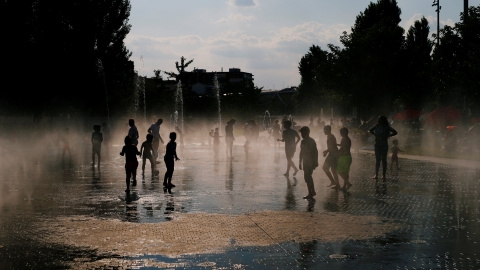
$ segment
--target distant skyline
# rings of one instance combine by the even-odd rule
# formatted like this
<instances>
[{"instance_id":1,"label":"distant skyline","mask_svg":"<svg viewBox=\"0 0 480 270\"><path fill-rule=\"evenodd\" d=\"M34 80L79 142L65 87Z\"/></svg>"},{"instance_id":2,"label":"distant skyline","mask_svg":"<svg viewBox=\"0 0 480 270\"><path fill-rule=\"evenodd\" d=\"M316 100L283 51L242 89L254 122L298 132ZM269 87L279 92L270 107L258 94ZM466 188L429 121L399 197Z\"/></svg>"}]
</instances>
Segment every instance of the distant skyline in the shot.
<instances>
[{"instance_id":1,"label":"distant skyline","mask_svg":"<svg viewBox=\"0 0 480 270\"><path fill-rule=\"evenodd\" d=\"M200 0L161 1L157 0L130 0L132 8L129 23L133 26L125 41L126 46L132 53L131 59L135 64L135 70L142 76L152 77L156 68L165 71L176 71L175 63L182 55L188 60L195 59L187 69L189 72L195 68L205 69L209 72L237 68L253 74L255 85L265 89L280 89L292 86L298 86L300 79L298 64L300 60L308 51L310 46L317 45L326 50L329 43L341 46L339 39L343 31L350 33L356 17L368 7L369 3L378 1L358 0L354 1L342 0L331 1L321 0ZM431 33L437 33L437 17L432 0L399 0L397 2L402 12L400 25L407 31L414 22L424 16L429 20ZM463 10L463 1L440 0L440 27L447 25L452 26L460 20L460 14ZM469 6L479 6L480 0L469 0ZM165 79L168 75L162 74Z\"/></svg>"}]
</instances>

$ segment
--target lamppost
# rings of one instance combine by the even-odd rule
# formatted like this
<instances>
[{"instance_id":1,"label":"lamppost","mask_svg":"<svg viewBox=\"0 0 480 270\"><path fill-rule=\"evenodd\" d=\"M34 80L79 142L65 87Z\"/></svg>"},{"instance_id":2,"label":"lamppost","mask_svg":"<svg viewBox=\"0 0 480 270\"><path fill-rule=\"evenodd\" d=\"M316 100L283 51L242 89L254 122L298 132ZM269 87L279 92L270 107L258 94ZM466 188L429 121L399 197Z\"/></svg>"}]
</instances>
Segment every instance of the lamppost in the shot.
<instances>
[{"instance_id":1,"label":"lamppost","mask_svg":"<svg viewBox=\"0 0 480 270\"><path fill-rule=\"evenodd\" d=\"M439 1L441 0L433 0L433 2L432 6L437 6L436 13L437 11L437 47L439 44L440 35L439 37L439 31L440 25L439 27L440 11L441 7Z\"/></svg>"},{"instance_id":2,"label":"lamppost","mask_svg":"<svg viewBox=\"0 0 480 270\"><path fill-rule=\"evenodd\" d=\"M468 0L464 0L464 17L466 18L468 15Z\"/></svg>"}]
</instances>

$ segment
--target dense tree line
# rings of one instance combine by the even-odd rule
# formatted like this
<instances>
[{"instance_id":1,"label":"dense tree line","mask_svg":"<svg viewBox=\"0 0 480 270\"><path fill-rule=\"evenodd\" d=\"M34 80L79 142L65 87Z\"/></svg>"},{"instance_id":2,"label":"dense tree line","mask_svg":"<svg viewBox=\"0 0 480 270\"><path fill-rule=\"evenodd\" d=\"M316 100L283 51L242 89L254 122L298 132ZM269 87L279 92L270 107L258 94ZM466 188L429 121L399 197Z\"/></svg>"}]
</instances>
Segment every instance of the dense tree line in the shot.
<instances>
[{"instance_id":1,"label":"dense tree line","mask_svg":"<svg viewBox=\"0 0 480 270\"><path fill-rule=\"evenodd\" d=\"M477 111L480 87L480 7L470 7L468 15L462 14L461 21L453 27L445 26L440 33L439 45L435 46L433 40L429 37L430 33L428 22L425 18L415 22L407 32L399 26L401 11L395 0L379 0L375 3L371 2L366 9L357 16L350 33L344 32L340 38L343 48L329 44L327 50L323 50L320 46L312 45L307 54L303 56L299 64L299 70L301 77L297 99L302 106L298 110L318 113L321 107L332 107L343 108L345 112L351 112L351 108L356 108L363 118L368 117L373 114L386 113L407 108L418 109L426 109L438 106L453 105L461 109L467 107Z\"/></svg>"},{"instance_id":2,"label":"dense tree line","mask_svg":"<svg viewBox=\"0 0 480 270\"><path fill-rule=\"evenodd\" d=\"M3 29L2 50L4 54L3 61L6 72L2 73L3 83L2 114L25 113L58 115L63 114L85 114L93 116L107 116L107 99L111 99L110 110L113 112L122 110L128 102L125 93L132 91L133 77L133 62L129 61L131 53L124 46L124 39L131 29L128 21L131 6L128 0L70 0L58 1L36 0L24 0L20 1L1 1L0 6L0 18Z\"/></svg>"}]
</instances>

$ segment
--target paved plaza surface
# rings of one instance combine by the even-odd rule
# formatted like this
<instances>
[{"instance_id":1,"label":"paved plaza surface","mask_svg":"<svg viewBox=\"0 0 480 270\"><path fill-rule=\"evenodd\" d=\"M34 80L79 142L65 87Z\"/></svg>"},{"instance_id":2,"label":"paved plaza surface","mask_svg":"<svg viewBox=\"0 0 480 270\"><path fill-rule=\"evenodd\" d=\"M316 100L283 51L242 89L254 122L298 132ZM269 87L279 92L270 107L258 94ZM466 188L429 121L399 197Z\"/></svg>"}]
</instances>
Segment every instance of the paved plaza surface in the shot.
<instances>
[{"instance_id":1,"label":"paved plaza surface","mask_svg":"<svg viewBox=\"0 0 480 270\"><path fill-rule=\"evenodd\" d=\"M180 161L176 163L173 182L177 187L167 190L163 188L164 163L160 163L160 179L151 177L149 163L143 178L141 174L141 159L138 171L138 185L132 189L130 196L125 195L124 157L119 156L121 145L113 146L99 168L90 166L88 149L83 158L62 162L58 149L53 149L38 160L17 163L4 161L0 177L0 269L298 269L480 269L480 168L476 162L460 163L437 159L404 159L400 153L400 170L389 171L385 182L372 180L375 160L371 152L354 153L351 174L352 187L347 193L326 188L329 182L320 167L313 174L317 194L314 201L303 200L307 192L302 170L296 176L284 177L286 162L283 148L260 147L250 152L247 160L241 144L234 145L234 161L226 161L223 149L216 155L210 145L190 144L178 149ZM298 150L293 160L298 164Z\"/></svg>"}]
</instances>

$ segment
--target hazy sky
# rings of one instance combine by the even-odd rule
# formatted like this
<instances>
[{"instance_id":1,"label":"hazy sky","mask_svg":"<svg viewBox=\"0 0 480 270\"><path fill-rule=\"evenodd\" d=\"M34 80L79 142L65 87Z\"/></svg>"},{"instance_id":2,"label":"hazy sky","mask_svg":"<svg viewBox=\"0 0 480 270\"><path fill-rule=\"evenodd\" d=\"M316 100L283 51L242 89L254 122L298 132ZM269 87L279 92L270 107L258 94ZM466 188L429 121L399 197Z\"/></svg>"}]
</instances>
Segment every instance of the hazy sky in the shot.
<instances>
[{"instance_id":1,"label":"hazy sky","mask_svg":"<svg viewBox=\"0 0 480 270\"><path fill-rule=\"evenodd\" d=\"M141 76L154 77L153 70L176 71L175 63L182 55L188 60L195 59L187 69L200 68L209 71L219 71L234 67L253 74L255 85L267 89L280 89L291 86L297 86L300 82L298 64L302 56L306 54L311 45L320 45L324 50L329 42L340 46L339 38L344 30L349 32L355 21L356 16L366 8L371 1L365 0L204 0L178 0L174 1L154 0L130 0L132 8L130 17L131 31L125 40L127 48L133 53L131 58L135 63L135 68ZM429 20L431 33L436 33L436 7L432 7L433 0L397 0L398 4L402 11L402 19L401 26L407 31L414 21L424 16ZM463 6L463 0L441 0L440 25L452 25L459 21ZM470 0L468 4L476 6L480 5L480 0Z\"/></svg>"}]
</instances>

